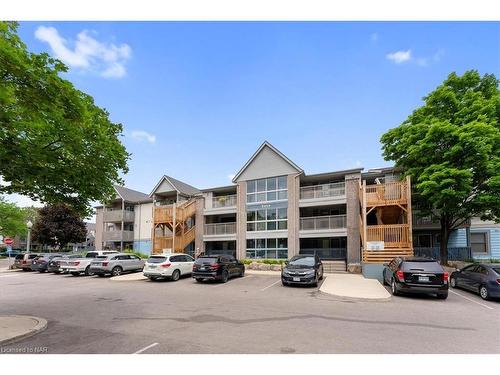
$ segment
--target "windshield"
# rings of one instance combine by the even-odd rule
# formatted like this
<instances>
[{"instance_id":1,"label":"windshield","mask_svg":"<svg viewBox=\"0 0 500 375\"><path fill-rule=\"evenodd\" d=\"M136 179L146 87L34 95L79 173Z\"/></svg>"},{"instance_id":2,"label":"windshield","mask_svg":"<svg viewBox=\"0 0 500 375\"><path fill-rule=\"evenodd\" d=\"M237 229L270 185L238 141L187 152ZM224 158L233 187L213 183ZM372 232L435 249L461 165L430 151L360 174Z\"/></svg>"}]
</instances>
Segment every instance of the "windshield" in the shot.
<instances>
[{"instance_id":1,"label":"windshield","mask_svg":"<svg viewBox=\"0 0 500 375\"><path fill-rule=\"evenodd\" d=\"M197 264L201 264L205 263L212 264L217 263L218 259L218 258L203 257L199 257L195 262Z\"/></svg>"},{"instance_id":2,"label":"windshield","mask_svg":"<svg viewBox=\"0 0 500 375\"><path fill-rule=\"evenodd\" d=\"M106 259L109 257L102 255L100 256L94 257L97 259Z\"/></svg>"},{"instance_id":3,"label":"windshield","mask_svg":"<svg viewBox=\"0 0 500 375\"><path fill-rule=\"evenodd\" d=\"M155 257L151 257L146 261L149 263L161 263L167 260L167 258L163 256L153 256Z\"/></svg>"},{"instance_id":4,"label":"windshield","mask_svg":"<svg viewBox=\"0 0 500 375\"><path fill-rule=\"evenodd\" d=\"M292 266L301 266L312 267L315 265L315 261L314 257L294 257L289 261L289 265Z\"/></svg>"},{"instance_id":5,"label":"windshield","mask_svg":"<svg viewBox=\"0 0 500 375\"><path fill-rule=\"evenodd\" d=\"M85 257L88 258L95 258L97 255L98 254L94 252L91 252L87 253Z\"/></svg>"},{"instance_id":6,"label":"windshield","mask_svg":"<svg viewBox=\"0 0 500 375\"><path fill-rule=\"evenodd\" d=\"M404 261L402 267L404 271L418 271L439 272L443 272L443 269L438 262L434 261L412 261L408 262Z\"/></svg>"},{"instance_id":7,"label":"windshield","mask_svg":"<svg viewBox=\"0 0 500 375\"><path fill-rule=\"evenodd\" d=\"M492 269L498 274L500 275L500 267L493 267Z\"/></svg>"}]
</instances>

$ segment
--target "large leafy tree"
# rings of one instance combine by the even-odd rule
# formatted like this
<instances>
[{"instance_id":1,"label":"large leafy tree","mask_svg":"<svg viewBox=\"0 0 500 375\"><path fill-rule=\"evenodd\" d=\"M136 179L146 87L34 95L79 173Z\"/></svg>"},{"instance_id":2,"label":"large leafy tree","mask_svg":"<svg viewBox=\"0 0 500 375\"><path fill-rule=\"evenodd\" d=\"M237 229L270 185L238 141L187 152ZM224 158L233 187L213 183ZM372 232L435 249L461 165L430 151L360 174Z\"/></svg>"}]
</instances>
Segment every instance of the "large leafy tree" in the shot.
<instances>
[{"instance_id":1,"label":"large leafy tree","mask_svg":"<svg viewBox=\"0 0 500 375\"><path fill-rule=\"evenodd\" d=\"M0 22L0 144L0 176L5 181L0 186L0 193L19 193L47 203L67 203L82 213L89 213L91 201L104 201L114 195L113 185L122 182L118 174L128 172L127 163L129 156L119 138L122 133L122 125L111 122L107 111L95 105L92 97L78 90L68 81L60 77L61 72L67 72L67 66L45 53L38 54L30 53L17 34L17 22Z\"/></svg>"},{"instance_id":2,"label":"large leafy tree","mask_svg":"<svg viewBox=\"0 0 500 375\"><path fill-rule=\"evenodd\" d=\"M461 76L453 73L440 85L424 98L424 105L417 109L399 126L386 132L381 139L385 159L395 161L397 167L401 167L406 175L410 175L417 193L416 197L418 205L424 215L433 214L439 218L441 229L440 253L442 262L447 265L447 248L450 232L463 225L473 217L498 221L500 217L500 93L498 88L499 82L493 74L480 75L477 71L467 71Z\"/></svg>"},{"instance_id":3,"label":"large leafy tree","mask_svg":"<svg viewBox=\"0 0 500 375\"><path fill-rule=\"evenodd\" d=\"M27 230L26 221L28 217L28 211L19 207L13 203L7 202L4 198L0 196L0 234L4 236L9 236L13 237L17 235L24 236Z\"/></svg>"},{"instance_id":4,"label":"large leafy tree","mask_svg":"<svg viewBox=\"0 0 500 375\"><path fill-rule=\"evenodd\" d=\"M85 241L87 232L85 224L77 213L67 205L63 204L56 204L43 207L39 211L38 218L34 225L32 230L33 240L43 245L58 246L63 249L69 243L77 243Z\"/></svg>"}]
</instances>

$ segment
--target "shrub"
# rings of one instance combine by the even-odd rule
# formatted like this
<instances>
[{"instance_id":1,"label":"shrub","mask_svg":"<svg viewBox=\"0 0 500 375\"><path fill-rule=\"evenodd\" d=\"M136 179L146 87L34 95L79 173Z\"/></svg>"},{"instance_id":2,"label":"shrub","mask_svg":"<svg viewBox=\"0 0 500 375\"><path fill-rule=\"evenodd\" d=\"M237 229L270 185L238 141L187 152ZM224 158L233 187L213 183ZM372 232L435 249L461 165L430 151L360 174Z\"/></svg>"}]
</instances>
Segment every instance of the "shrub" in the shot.
<instances>
[{"instance_id":1,"label":"shrub","mask_svg":"<svg viewBox=\"0 0 500 375\"><path fill-rule=\"evenodd\" d=\"M149 258L149 255L138 252L131 250L126 250L123 252L135 255L141 258L141 259L145 259Z\"/></svg>"}]
</instances>

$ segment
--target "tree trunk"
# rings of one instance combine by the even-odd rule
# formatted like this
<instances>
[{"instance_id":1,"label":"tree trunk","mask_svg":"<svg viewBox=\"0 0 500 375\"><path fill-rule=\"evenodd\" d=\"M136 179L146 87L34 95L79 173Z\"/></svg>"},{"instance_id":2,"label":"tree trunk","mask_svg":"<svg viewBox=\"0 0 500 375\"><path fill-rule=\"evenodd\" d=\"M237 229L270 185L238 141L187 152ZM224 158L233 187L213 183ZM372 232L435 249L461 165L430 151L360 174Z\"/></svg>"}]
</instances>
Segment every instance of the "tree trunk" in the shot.
<instances>
[{"instance_id":1,"label":"tree trunk","mask_svg":"<svg viewBox=\"0 0 500 375\"><path fill-rule=\"evenodd\" d=\"M450 231L448 219L447 221L446 218L441 218L440 239L440 251L441 265L447 266L448 264L448 243Z\"/></svg>"}]
</instances>

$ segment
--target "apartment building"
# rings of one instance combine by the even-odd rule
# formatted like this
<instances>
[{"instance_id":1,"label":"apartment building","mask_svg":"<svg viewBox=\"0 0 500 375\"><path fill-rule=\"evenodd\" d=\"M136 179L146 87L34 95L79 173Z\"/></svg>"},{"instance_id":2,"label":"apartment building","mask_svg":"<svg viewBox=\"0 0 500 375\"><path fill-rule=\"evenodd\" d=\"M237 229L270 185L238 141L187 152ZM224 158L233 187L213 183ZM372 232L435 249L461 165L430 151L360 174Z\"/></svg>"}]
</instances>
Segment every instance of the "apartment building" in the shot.
<instances>
[{"instance_id":1,"label":"apartment building","mask_svg":"<svg viewBox=\"0 0 500 375\"><path fill-rule=\"evenodd\" d=\"M145 253L160 253L165 251L186 252L193 255L223 253L242 258L286 259L297 254L318 254L323 260L342 263L344 269L364 263L380 264L396 255L413 255L414 241L420 246L424 244L423 233L426 223L416 220L411 210L411 181L399 181L395 168L383 168L363 173L361 168L315 174L308 174L271 144L265 141L235 175L232 184L202 190L166 175L162 176L149 195L118 186L116 200L97 208L96 248L130 248Z\"/></svg>"}]
</instances>

